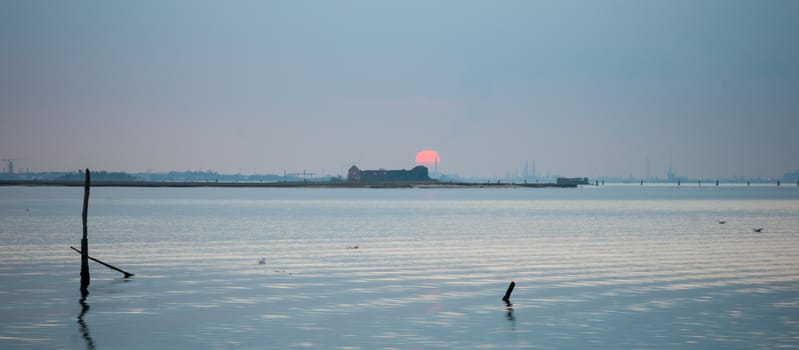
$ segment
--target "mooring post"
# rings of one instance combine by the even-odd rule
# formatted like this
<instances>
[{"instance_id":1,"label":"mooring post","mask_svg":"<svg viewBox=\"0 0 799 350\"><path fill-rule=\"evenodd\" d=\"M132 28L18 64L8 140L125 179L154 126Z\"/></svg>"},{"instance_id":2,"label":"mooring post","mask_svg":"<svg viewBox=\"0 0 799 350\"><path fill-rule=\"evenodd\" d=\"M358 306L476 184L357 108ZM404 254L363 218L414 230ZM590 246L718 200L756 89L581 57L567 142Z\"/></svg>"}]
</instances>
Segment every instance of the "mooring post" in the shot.
<instances>
[{"instance_id":1,"label":"mooring post","mask_svg":"<svg viewBox=\"0 0 799 350\"><path fill-rule=\"evenodd\" d=\"M503 298L502 299L506 304L510 304L509 300L512 292L515 286L515 282L513 281L511 281L509 285Z\"/></svg>"},{"instance_id":2,"label":"mooring post","mask_svg":"<svg viewBox=\"0 0 799 350\"><path fill-rule=\"evenodd\" d=\"M87 218L88 204L90 189L90 172L88 168L85 171L85 177L84 196L82 216L83 235L81 242L81 291L86 293L90 282L89 263L88 265L89 258L87 232Z\"/></svg>"}]
</instances>

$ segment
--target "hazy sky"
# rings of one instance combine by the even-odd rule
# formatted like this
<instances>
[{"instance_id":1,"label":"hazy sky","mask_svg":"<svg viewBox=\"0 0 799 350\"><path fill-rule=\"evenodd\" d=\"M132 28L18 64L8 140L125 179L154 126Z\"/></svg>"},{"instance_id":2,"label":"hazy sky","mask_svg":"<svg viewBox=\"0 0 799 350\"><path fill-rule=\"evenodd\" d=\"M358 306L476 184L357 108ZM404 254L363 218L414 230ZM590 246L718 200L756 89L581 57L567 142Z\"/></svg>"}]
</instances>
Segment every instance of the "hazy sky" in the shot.
<instances>
[{"instance_id":1,"label":"hazy sky","mask_svg":"<svg viewBox=\"0 0 799 350\"><path fill-rule=\"evenodd\" d=\"M523 170L525 160L536 161L537 172L574 176L645 176L648 158L652 175L664 176L671 156L678 175L711 178L722 176L777 176L799 168L799 0L558 1L68 1L4 0L0 2L0 158L19 158L16 168L38 171L85 168L132 171L211 170L228 173L278 173L298 171L338 174L353 163L362 168L411 168L417 152L428 147L441 153L440 170L465 176L504 176L506 171Z\"/></svg>"}]
</instances>

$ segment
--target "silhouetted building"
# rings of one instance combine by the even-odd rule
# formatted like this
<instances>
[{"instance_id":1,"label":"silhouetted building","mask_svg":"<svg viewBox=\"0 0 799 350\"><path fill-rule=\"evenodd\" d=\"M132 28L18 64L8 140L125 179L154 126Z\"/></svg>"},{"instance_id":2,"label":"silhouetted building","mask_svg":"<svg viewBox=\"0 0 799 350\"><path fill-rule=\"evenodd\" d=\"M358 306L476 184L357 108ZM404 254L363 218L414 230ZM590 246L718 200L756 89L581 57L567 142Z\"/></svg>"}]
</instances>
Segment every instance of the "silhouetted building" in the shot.
<instances>
[{"instance_id":1,"label":"silhouetted building","mask_svg":"<svg viewBox=\"0 0 799 350\"><path fill-rule=\"evenodd\" d=\"M433 181L428 175L428 169L424 166L417 166L409 170L387 170L383 169L377 170L361 170L353 165L349 170L347 180L353 182L420 182Z\"/></svg>"},{"instance_id":2,"label":"silhouetted building","mask_svg":"<svg viewBox=\"0 0 799 350\"><path fill-rule=\"evenodd\" d=\"M558 177L556 181L557 185L589 185L588 178L582 177L584 178L566 178Z\"/></svg>"},{"instance_id":3,"label":"silhouetted building","mask_svg":"<svg viewBox=\"0 0 799 350\"><path fill-rule=\"evenodd\" d=\"M788 182L799 181L799 169L798 169L793 172L785 173L782 180Z\"/></svg>"},{"instance_id":4,"label":"silhouetted building","mask_svg":"<svg viewBox=\"0 0 799 350\"><path fill-rule=\"evenodd\" d=\"M357 182L361 181L361 170L356 166L354 165L349 168L348 173L347 180L353 182Z\"/></svg>"}]
</instances>

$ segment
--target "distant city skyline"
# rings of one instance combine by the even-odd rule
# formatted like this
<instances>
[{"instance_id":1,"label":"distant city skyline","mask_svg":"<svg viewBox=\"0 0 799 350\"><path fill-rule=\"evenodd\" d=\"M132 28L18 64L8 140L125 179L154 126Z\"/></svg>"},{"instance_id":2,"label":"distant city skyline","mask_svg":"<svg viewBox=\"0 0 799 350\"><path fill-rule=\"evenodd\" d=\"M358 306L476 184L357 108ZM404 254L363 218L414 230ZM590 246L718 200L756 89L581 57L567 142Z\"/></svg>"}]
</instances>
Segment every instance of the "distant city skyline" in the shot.
<instances>
[{"instance_id":1,"label":"distant city skyline","mask_svg":"<svg viewBox=\"0 0 799 350\"><path fill-rule=\"evenodd\" d=\"M161 179L188 181L211 181L223 179L223 181L253 181L257 182L270 181L300 180L323 181L347 178L347 173L314 172L305 169L299 172L268 173L250 172L221 172L213 169L152 171L118 171L95 168L91 171L126 178L131 175L135 175L144 180ZM721 180L727 182L761 181L770 182L780 180L791 182L799 180L799 169L787 172L778 176L733 176L705 177L691 177L677 174L670 167L665 174L651 174L641 177L637 177L630 174L625 176L619 175L601 175L588 177L591 182L596 181L626 182L633 181L679 183L679 181L712 180ZM483 176L472 176L454 173L442 173L437 171L437 163L429 164L421 164L417 162L416 165L422 165L428 168L432 178L447 181L469 181L501 180L517 182L543 180L552 182L557 177L569 177L559 173L539 173L529 168L508 170L503 175ZM0 178L13 179L38 179L49 180L63 178L65 174L79 174L83 169L71 169L44 171L15 170L13 163L9 162L7 167L3 167L0 173ZM384 170L410 170L410 167L402 169L379 167Z\"/></svg>"},{"instance_id":2,"label":"distant city skyline","mask_svg":"<svg viewBox=\"0 0 799 350\"><path fill-rule=\"evenodd\" d=\"M670 158L676 175L692 178L778 178L799 168L799 39L799 2L726 0L693 2L591 1L413 1L391 2L355 1L248 1L224 3L199 0L116 2L86 0L47 2L0 1L0 158L14 159L15 171L60 171L86 168L132 172L160 172L209 169L223 173L281 174L285 171L340 175L353 163L364 169L411 169L417 153L427 148L439 152L438 172L470 177L499 178L529 170L533 161L538 175L645 178L666 176Z\"/></svg>"}]
</instances>

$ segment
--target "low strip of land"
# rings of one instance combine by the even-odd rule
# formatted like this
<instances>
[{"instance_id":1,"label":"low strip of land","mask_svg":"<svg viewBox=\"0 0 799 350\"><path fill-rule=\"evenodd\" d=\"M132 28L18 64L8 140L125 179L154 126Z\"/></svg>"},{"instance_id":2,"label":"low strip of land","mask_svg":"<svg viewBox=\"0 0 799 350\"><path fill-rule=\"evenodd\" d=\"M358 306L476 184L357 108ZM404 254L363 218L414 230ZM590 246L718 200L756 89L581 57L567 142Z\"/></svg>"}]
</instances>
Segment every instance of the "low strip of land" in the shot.
<instances>
[{"instance_id":1,"label":"low strip of land","mask_svg":"<svg viewBox=\"0 0 799 350\"><path fill-rule=\"evenodd\" d=\"M291 182L175 182L165 181L161 182L143 181L92 181L91 187L165 187L188 188L192 187L255 188L378 188L513 188L518 187L541 188L547 187L564 188L573 188L578 186L573 184L539 183L478 183L456 182L349 182L342 181L334 182L295 181ZM0 186L63 186L67 187L84 186L84 182L80 181L38 180L0 180Z\"/></svg>"}]
</instances>

